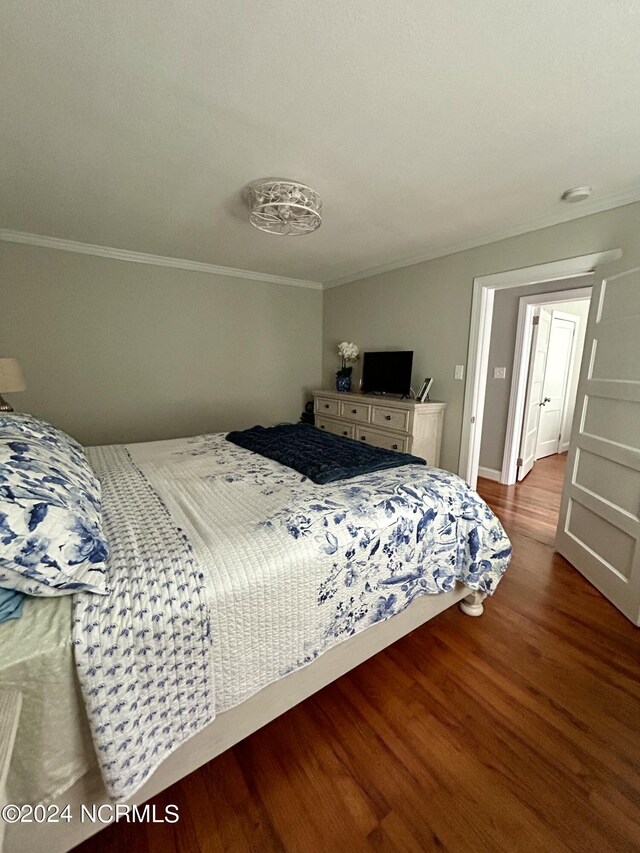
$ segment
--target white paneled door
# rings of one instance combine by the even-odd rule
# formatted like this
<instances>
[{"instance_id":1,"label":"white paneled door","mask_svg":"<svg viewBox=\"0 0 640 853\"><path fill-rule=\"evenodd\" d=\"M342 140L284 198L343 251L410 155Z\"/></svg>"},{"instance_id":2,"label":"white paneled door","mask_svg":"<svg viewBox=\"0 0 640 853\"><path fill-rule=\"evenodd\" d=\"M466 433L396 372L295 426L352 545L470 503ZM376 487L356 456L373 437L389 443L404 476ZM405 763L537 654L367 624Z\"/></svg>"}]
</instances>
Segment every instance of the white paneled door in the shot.
<instances>
[{"instance_id":1,"label":"white paneled door","mask_svg":"<svg viewBox=\"0 0 640 853\"><path fill-rule=\"evenodd\" d=\"M543 391L547 354L551 328L551 312L541 307L538 313L533 319L534 325L532 337L531 353L519 456L517 478L520 482L531 470L535 462L537 445L538 430L543 399Z\"/></svg>"},{"instance_id":2,"label":"white paneled door","mask_svg":"<svg viewBox=\"0 0 640 853\"><path fill-rule=\"evenodd\" d=\"M640 624L640 271L639 267L616 272L595 282L588 323L576 402L571 444L566 472L557 537L557 550L635 624Z\"/></svg>"},{"instance_id":3,"label":"white paneled door","mask_svg":"<svg viewBox=\"0 0 640 853\"><path fill-rule=\"evenodd\" d=\"M539 459L557 453L559 449L563 415L577 326L578 318L569 314L553 311L547 352L536 446L535 458Z\"/></svg>"}]
</instances>

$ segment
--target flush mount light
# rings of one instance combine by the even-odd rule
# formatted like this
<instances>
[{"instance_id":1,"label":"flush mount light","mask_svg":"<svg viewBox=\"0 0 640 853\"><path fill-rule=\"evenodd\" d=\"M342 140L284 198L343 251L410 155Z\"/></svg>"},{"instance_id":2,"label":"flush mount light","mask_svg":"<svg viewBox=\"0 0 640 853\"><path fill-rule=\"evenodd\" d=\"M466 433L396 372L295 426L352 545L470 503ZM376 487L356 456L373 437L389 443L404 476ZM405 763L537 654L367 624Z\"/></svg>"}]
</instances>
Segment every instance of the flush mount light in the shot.
<instances>
[{"instance_id":1,"label":"flush mount light","mask_svg":"<svg viewBox=\"0 0 640 853\"><path fill-rule=\"evenodd\" d=\"M249 192L250 222L257 228L269 233L285 236L297 236L310 233L319 228L322 222L322 203L318 193L309 187L292 181L281 180L261 183L250 188Z\"/></svg>"},{"instance_id":2,"label":"flush mount light","mask_svg":"<svg viewBox=\"0 0 640 853\"><path fill-rule=\"evenodd\" d=\"M592 195L592 186L582 186L580 187L571 188L564 191L561 196L561 200L571 203L574 203L586 200Z\"/></svg>"}]
</instances>

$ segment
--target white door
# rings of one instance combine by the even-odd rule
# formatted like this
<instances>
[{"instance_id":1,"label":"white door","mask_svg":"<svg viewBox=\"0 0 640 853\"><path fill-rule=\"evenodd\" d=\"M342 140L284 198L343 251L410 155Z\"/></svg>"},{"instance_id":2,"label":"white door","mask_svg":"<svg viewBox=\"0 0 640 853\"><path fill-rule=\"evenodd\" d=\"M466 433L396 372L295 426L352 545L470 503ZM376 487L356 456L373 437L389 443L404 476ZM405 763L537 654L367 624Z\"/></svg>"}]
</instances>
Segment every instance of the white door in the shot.
<instances>
[{"instance_id":1,"label":"white door","mask_svg":"<svg viewBox=\"0 0 640 853\"><path fill-rule=\"evenodd\" d=\"M578 318L553 310L542 393L542 397L535 458L539 459L557 453L559 449L564 409Z\"/></svg>"},{"instance_id":2,"label":"white door","mask_svg":"<svg viewBox=\"0 0 640 853\"><path fill-rule=\"evenodd\" d=\"M575 409L571 446L567 465L556 544L557 550L635 624L640 624L640 271L640 267L596 279L589 315Z\"/></svg>"},{"instance_id":3,"label":"white door","mask_svg":"<svg viewBox=\"0 0 640 853\"><path fill-rule=\"evenodd\" d=\"M535 462L538 430L539 423L548 346L551 326L551 312L541 307L538 314L533 319L534 324L525 405L518 463L517 480L521 481L531 470Z\"/></svg>"}]
</instances>

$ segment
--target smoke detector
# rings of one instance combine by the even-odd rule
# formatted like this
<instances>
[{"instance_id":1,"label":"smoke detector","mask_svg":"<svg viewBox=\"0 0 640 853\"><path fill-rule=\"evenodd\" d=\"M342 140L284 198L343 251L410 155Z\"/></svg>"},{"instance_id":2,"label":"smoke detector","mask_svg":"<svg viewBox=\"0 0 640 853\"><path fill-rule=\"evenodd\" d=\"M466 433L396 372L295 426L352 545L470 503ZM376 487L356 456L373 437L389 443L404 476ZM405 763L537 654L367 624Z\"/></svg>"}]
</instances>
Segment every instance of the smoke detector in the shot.
<instances>
[{"instance_id":1,"label":"smoke detector","mask_svg":"<svg viewBox=\"0 0 640 853\"><path fill-rule=\"evenodd\" d=\"M580 187L571 188L564 191L561 196L561 200L570 203L576 203L588 199L592 193L592 186L582 186Z\"/></svg>"}]
</instances>

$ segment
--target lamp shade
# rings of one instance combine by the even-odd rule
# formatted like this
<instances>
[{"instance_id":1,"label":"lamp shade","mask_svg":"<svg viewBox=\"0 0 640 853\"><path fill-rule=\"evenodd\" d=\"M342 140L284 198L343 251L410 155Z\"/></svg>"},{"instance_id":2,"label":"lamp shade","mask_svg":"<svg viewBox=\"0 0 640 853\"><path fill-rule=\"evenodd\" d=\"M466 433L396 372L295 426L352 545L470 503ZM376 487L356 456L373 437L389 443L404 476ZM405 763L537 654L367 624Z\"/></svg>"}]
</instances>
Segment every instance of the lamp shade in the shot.
<instances>
[{"instance_id":1,"label":"lamp shade","mask_svg":"<svg viewBox=\"0 0 640 853\"><path fill-rule=\"evenodd\" d=\"M22 372L18 361L14 358L0 358L0 393L5 392L17 392L25 390L26 386Z\"/></svg>"}]
</instances>

